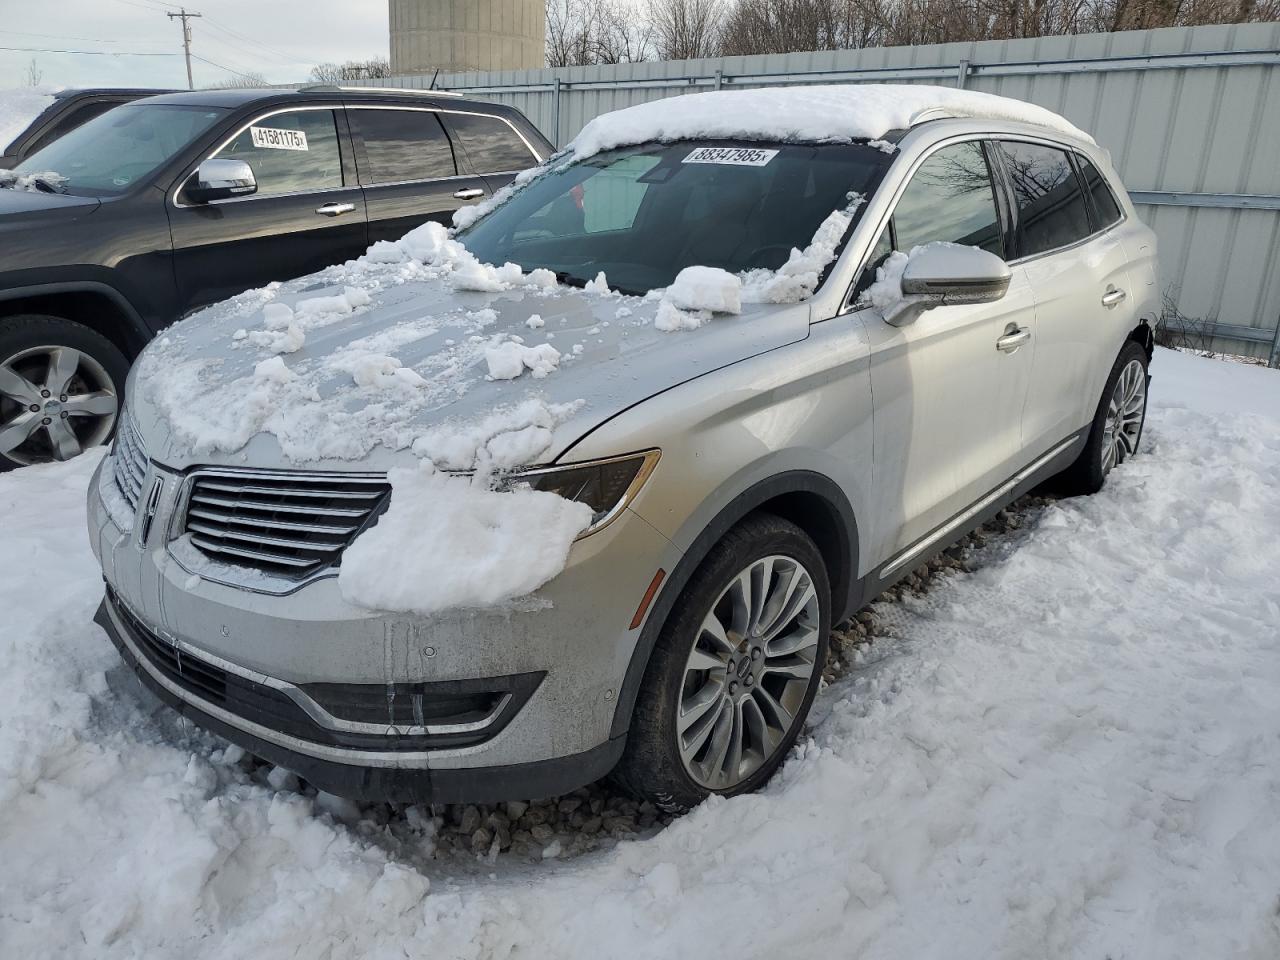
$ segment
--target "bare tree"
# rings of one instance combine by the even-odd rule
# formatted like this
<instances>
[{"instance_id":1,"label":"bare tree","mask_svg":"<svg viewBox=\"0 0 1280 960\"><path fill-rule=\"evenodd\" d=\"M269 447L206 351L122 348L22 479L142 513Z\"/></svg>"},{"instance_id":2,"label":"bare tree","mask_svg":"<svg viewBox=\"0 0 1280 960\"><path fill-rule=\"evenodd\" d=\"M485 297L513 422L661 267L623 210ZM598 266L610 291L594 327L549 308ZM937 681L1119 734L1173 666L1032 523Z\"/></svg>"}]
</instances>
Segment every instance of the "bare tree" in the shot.
<instances>
[{"instance_id":1,"label":"bare tree","mask_svg":"<svg viewBox=\"0 0 1280 960\"><path fill-rule=\"evenodd\" d=\"M551 67L632 62L647 59L651 27L621 0L546 0L546 64Z\"/></svg>"},{"instance_id":2,"label":"bare tree","mask_svg":"<svg viewBox=\"0 0 1280 960\"><path fill-rule=\"evenodd\" d=\"M38 66L36 59L32 58L28 65L26 73L26 86L35 87L39 86L43 78L43 72Z\"/></svg>"},{"instance_id":3,"label":"bare tree","mask_svg":"<svg viewBox=\"0 0 1280 960\"><path fill-rule=\"evenodd\" d=\"M271 85L263 73L255 72L237 73L233 76L220 80L208 85L205 89L224 89L263 88Z\"/></svg>"},{"instance_id":4,"label":"bare tree","mask_svg":"<svg viewBox=\"0 0 1280 960\"><path fill-rule=\"evenodd\" d=\"M365 60L352 60L341 63L321 63L311 69L311 80L320 83L339 83L391 77L390 61L385 58L372 58Z\"/></svg>"},{"instance_id":5,"label":"bare tree","mask_svg":"<svg viewBox=\"0 0 1280 960\"><path fill-rule=\"evenodd\" d=\"M722 0L649 0L648 13L653 32L653 44L658 58L662 60L692 59L713 56L720 50L720 23L724 12Z\"/></svg>"}]
</instances>

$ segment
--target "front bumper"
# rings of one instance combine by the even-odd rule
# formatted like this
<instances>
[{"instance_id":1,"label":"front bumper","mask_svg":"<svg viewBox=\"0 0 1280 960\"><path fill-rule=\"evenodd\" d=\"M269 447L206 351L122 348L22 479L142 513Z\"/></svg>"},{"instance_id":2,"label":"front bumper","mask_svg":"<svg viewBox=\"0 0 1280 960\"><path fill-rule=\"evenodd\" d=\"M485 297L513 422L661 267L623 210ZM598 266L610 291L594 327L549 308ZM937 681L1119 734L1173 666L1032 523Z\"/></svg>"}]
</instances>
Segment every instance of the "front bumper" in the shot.
<instances>
[{"instance_id":1,"label":"front bumper","mask_svg":"<svg viewBox=\"0 0 1280 960\"><path fill-rule=\"evenodd\" d=\"M267 593L221 583L183 566L170 548L185 475L148 463L143 484L150 517L123 517L118 496L111 504L111 459L105 458L89 488L89 535L107 584L107 596L97 617L127 661L157 695L195 722L341 796L477 802L554 795L597 779L610 769L622 751L623 737L609 738L618 696L639 632L628 626L656 568L672 569L679 552L644 520L630 513L574 547L567 570L538 592L537 601L518 608L455 612L430 618L366 610L345 602L332 575L309 581L290 593ZM312 693L354 686L369 689L483 690L492 699L460 723L448 718L413 723L357 722L329 713Z\"/></svg>"}]
</instances>

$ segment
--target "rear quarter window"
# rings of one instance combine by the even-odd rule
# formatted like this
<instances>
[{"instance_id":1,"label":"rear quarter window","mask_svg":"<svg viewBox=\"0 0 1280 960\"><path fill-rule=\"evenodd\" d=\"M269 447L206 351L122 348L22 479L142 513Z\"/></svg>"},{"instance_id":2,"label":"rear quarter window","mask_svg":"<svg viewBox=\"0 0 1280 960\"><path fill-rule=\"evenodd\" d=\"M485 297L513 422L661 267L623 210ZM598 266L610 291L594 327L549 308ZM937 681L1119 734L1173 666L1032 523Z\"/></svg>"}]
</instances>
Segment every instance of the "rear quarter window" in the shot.
<instances>
[{"instance_id":1,"label":"rear quarter window","mask_svg":"<svg viewBox=\"0 0 1280 960\"><path fill-rule=\"evenodd\" d=\"M1106 179L1086 157L1077 154L1077 159L1086 187L1092 198L1095 213L1098 219L1098 229L1104 229L1121 220L1121 209Z\"/></svg>"},{"instance_id":2,"label":"rear quarter window","mask_svg":"<svg viewBox=\"0 0 1280 960\"><path fill-rule=\"evenodd\" d=\"M481 174L519 171L536 165L538 160L514 129L500 118L486 115L455 113L446 113L441 116L455 143L461 147L474 173Z\"/></svg>"},{"instance_id":3,"label":"rear quarter window","mask_svg":"<svg viewBox=\"0 0 1280 960\"><path fill-rule=\"evenodd\" d=\"M1040 144L1017 141L998 141L1015 197L1018 225L1018 257L1032 256L1070 245L1089 236L1091 232L1087 203L1066 150Z\"/></svg>"}]
</instances>

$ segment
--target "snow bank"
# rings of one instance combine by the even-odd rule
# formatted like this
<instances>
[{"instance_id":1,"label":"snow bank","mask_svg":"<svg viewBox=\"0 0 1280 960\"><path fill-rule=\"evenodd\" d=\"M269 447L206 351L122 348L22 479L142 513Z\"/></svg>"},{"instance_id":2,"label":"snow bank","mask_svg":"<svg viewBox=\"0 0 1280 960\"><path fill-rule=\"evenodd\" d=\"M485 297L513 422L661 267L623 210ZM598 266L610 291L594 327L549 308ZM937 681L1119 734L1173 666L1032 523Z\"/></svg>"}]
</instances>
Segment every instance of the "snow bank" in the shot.
<instances>
[{"instance_id":1,"label":"snow bank","mask_svg":"<svg viewBox=\"0 0 1280 960\"><path fill-rule=\"evenodd\" d=\"M939 110L947 115L1024 122L1048 128L1093 143L1091 137L1054 112L1022 101L974 91L928 85L862 84L718 91L661 99L608 113L591 120L565 150L576 161L619 146L655 141L706 138L816 142L845 142L857 139L879 140L894 129L906 129L922 111Z\"/></svg>"},{"instance_id":2,"label":"snow bank","mask_svg":"<svg viewBox=\"0 0 1280 960\"><path fill-rule=\"evenodd\" d=\"M12 89L0 90L0 153L4 152L12 143L16 137L24 131L36 117L51 105L58 88L46 87L27 87Z\"/></svg>"},{"instance_id":3,"label":"snow bank","mask_svg":"<svg viewBox=\"0 0 1280 960\"><path fill-rule=\"evenodd\" d=\"M0 582L5 618L0 634L0 939L12 957L98 958L183 956L186 960L393 957L691 960L713 956L1034 958L1280 957L1275 901L1280 885L1280 635L1280 373L1157 351L1144 453L1113 473L1101 495L1056 502L974 557L975 572L941 580L926 597L875 607L882 630L850 675L819 695L813 725L774 783L760 794L709 802L657 834L573 860L437 856L431 809L337 805L247 771L238 750L152 706L90 618L103 589L84 534L84 487L99 454L0 475L0 553L21 559Z\"/></svg>"},{"instance_id":4,"label":"snow bank","mask_svg":"<svg viewBox=\"0 0 1280 960\"><path fill-rule=\"evenodd\" d=\"M488 487L487 478L452 476L435 471L428 462L419 468L398 468L388 474L393 489L389 508L373 527L361 534L344 553L338 582L345 598L364 607L429 615L450 608L489 607L530 594L564 569L574 538L592 522L592 509L554 494L525 489L499 492Z\"/></svg>"}]
</instances>

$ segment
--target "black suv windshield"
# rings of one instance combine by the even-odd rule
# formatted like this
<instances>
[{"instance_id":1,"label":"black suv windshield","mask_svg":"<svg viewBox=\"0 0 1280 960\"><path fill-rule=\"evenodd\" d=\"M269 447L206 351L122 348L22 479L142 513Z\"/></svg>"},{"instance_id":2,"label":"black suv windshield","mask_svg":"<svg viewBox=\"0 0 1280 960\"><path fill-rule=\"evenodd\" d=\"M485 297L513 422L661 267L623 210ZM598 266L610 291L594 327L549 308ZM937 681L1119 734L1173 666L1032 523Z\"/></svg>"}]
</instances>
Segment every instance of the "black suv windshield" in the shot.
<instances>
[{"instance_id":1,"label":"black suv windshield","mask_svg":"<svg viewBox=\"0 0 1280 960\"><path fill-rule=\"evenodd\" d=\"M805 249L826 217L849 206L854 195L871 196L893 157L863 143L821 145L711 141L684 141L615 149L541 175L458 236L480 260L491 263L515 262L525 269L546 268L555 271L563 282L580 284L604 270L612 288L634 294L669 285L684 266L715 266L736 273L758 268L776 269L786 262L793 248Z\"/></svg>"},{"instance_id":2,"label":"black suv windshield","mask_svg":"<svg viewBox=\"0 0 1280 960\"><path fill-rule=\"evenodd\" d=\"M19 174L56 173L66 181L58 181L58 188L64 192L89 196L109 196L124 193L136 182L155 171L226 113L226 109L165 104L136 103L117 107L91 120L33 154L14 169Z\"/></svg>"}]
</instances>

